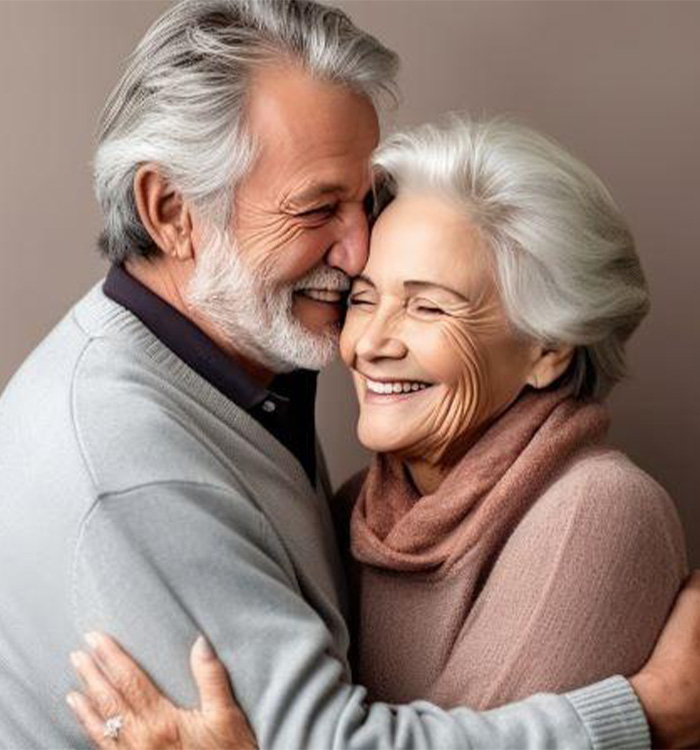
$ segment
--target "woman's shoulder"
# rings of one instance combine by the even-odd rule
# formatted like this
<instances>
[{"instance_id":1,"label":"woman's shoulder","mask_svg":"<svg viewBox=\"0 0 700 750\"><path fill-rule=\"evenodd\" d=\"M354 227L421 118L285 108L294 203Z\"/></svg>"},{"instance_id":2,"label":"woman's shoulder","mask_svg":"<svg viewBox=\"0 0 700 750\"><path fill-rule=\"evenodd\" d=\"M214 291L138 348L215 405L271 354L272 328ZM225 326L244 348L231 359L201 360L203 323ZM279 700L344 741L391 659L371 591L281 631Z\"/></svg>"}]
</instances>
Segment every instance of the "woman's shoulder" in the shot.
<instances>
[{"instance_id":1,"label":"woman's shoulder","mask_svg":"<svg viewBox=\"0 0 700 750\"><path fill-rule=\"evenodd\" d=\"M573 576L605 576L611 571L629 580L644 581L658 580L659 586L674 592L687 571L686 549L683 531L673 502L662 486L621 452L610 448L595 448L577 457L554 479L513 530L500 555L500 565L510 566L517 560L519 570L556 567L561 574L565 568Z\"/></svg>"},{"instance_id":2,"label":"woman's shoulder","mask_svg":"<svg viewBox=\"0 0 700 750\"><path fill-rule=\"evenodd\" d=\"M614 502L617 506L642 512L648 508L673 506L672 501L665 489L651 476L634 462L624 453L612 447L601 446L587 450L575 457L554 480L547 490L555 494L562 492L592 507L602 506L607 507Z\"/></svg>"},{"instance_id":3,"label":"woman's shoulder","mask_svg":"<svg viewBox=\"0 0 700 750\"><path fill-rule=\"evenodd\" d=\"M622 452L610 447L597 447L575 457L549 485L523 521L534 522L535 526L554 524L557 528L574 523L578 534L586 537L587 531L615 539L635 537L638 541L645 536L662 534L667 537L670 544L678 549L684 547L683 536L675 505L666 490L653 478Z\"/></svg>"}]
</instances>

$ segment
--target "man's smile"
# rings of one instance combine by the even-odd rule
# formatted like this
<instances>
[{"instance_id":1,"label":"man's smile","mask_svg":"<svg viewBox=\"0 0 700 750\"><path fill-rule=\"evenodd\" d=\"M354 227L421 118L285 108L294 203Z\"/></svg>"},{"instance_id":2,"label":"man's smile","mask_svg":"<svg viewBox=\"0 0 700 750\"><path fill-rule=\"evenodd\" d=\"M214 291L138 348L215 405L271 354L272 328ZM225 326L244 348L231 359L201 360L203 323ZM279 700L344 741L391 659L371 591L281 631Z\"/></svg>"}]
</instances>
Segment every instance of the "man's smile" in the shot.
<instances>
[{"instance_id":1,"label":"man's smile","mask_svg":"<svg viewBox=\"0 0 700 750\"><path fill-rule=\"evenodd\" d=\"M298 290L294 293L317 302L330 303L336 305L342 303L344 300L346 293L337 290L323 289L315 289L311 288L307 289Z\"/></svg>"}]
</instances>

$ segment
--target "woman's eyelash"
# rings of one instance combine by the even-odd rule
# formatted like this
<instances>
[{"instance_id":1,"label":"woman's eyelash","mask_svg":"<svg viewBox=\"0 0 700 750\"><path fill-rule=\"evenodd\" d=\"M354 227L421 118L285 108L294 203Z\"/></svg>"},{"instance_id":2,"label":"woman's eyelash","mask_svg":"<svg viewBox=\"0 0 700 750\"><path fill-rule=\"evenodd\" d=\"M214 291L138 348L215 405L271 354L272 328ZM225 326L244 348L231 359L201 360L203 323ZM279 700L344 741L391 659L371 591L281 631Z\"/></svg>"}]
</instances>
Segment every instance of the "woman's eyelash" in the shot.
<instances>
[{"instance_id":1,"label":"woman's eyelash","mask_svg":"<svg viewBox=\"0 0 700 750\"><path fill-rule=\"evenodd\" d=\"M414 309L421 313L436 314L444 314L444 310L436 306L422 305L416 305ZM369 306L375 304L371 299L355 297L351 295L349 296L347 301L348 305L358 306L362 305Z\"/></svg>"}]
</instances>

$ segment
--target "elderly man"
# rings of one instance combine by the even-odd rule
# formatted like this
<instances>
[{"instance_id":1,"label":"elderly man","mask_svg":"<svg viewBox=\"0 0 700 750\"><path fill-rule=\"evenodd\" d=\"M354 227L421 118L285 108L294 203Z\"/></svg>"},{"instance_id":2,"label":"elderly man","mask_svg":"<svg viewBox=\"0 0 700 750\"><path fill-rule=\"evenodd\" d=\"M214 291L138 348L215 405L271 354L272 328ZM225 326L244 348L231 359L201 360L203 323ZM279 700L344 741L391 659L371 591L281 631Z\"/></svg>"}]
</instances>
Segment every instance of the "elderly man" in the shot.
<instances>
[{"instance_id":1,"label":"elderly man","mask_svg":"<svg viewBox=\"0 0 700 750\"><path fill-rule=\"evenodd\" d=\"M95 166L97 193L106 219L100 246L113 265L106 279L74 307L17 373L0 401L0 746L11 748L84 746L86 742L63 700L75 681L67 655L81 646L83 634L99 627L117 636L175 700L191 703L196 693L184 658L198 631L206 633L234 674L237 693L262 747L305 747L634 746L648 743L648 730L637 695L621 676L565 696L541 696L482 716L465 708L446 713L426 703L398 707L364 702L364 689L351 682L342 571L327 507L328 485L314 433L315 373L335 356L344 290L366 260L368 236L365 202L371 185L367 159L378 141L377 101L391 88L397 57L335 10L300 1L193 0L174 6L147 32L105 108ZM700 659L688 648L683 671L670 669L675 652L636 679L639 695L662 735L682 742L700 691L688 678ZM665 685L676 717L666 720L659 685ZM117 739L119 723L107 716L109 729Z\"/></svg>"}]
</instances>

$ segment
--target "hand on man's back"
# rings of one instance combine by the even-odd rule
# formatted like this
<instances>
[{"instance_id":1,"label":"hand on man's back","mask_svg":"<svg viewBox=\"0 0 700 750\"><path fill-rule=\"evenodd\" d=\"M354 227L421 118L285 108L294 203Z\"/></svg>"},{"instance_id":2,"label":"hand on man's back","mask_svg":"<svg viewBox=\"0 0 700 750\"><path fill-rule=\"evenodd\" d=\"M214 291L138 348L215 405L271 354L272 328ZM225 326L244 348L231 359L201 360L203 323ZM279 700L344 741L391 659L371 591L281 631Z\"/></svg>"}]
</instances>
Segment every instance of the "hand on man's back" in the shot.
<instances>
[{"instance_id":1,"label":"hand on man's back","mask_svg":"<svg viewBox=\"0 0 700 750\"><path fill-rule=\"evenodd\" d=\"M630 680L642 703L652 731L652 743L654 747L697 747L700 742L700 666L700 571L694 571L679 595L668 621L650 658L641 671Z\"/></svg>"}]
</instances>

